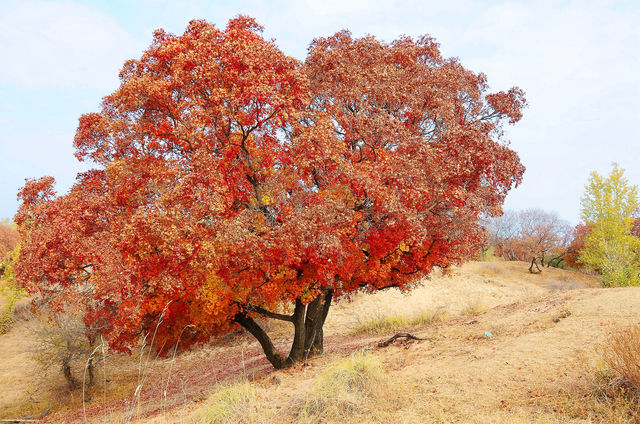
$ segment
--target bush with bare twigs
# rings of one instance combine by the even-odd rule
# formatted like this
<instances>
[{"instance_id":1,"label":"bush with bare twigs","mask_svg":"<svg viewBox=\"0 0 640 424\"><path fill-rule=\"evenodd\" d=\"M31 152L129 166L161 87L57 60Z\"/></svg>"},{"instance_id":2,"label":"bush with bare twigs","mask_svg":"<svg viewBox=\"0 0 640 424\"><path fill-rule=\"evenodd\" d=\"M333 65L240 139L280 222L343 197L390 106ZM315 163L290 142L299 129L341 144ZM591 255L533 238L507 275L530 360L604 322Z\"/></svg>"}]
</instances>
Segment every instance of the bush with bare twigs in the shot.
<instances>
[{"instance_id":1,"label":"bush with bare twigs","mask_svg":"<svg viewBox=\"0 0 640 424\"><path fill-rule=\"evenodd\" d=\"M80 387L81 379L85 374L86 367L86 387L91 387L94 382L94 368L96 364L92 354L94 337L89 337L92 330L87 328L81 316L69 314L67 315L59 315L54 319L46 316L40 316L32 329L36 346L32 352L34 357L41 366L42 372L51 367L59 367L64 377L69 390L74 390Z\"/></svg>"},{"instance_id":2,"label":"bush with bare twigs","mask_svg":"<svg viewBox=\"0 0 640 424\"><path fill-rule=\"evenodd\" d=\"M610 368L619 374L623 382L631 386L636 392L636 394L640 394L640 324L636 324L628 327L618 329L610 335L603 349L603 356L606 363Z\"/></svg>"}]
</instances>

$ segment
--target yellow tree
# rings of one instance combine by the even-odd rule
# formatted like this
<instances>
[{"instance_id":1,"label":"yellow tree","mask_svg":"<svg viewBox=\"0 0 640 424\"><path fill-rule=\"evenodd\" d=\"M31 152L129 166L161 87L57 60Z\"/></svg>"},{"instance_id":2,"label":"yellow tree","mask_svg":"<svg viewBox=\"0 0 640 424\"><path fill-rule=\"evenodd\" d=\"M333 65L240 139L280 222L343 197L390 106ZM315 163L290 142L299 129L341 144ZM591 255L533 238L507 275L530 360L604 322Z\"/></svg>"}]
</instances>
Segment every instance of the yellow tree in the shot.
<instances>
[{"instance_id":1,"label":"yellow tree","mask_svg":"<svg viewBox=\"0 0 640 424\"><path fill-rule=\"evenodd\" d=\"M585 246L579 257L579 261L592 269L599 270L602 275L602 279L605 286L624 286L640 284L640 239L630 234L634 222L633 213L638 207L638 187L630 184L624 174L624 170L614 163L613 168L608 177L603 177L596 172L592 172L585 188L585 193L581 200L582 207L581 216L584 222L591 226L592 230L585 240Z\"/></svg>"}]
</instances>

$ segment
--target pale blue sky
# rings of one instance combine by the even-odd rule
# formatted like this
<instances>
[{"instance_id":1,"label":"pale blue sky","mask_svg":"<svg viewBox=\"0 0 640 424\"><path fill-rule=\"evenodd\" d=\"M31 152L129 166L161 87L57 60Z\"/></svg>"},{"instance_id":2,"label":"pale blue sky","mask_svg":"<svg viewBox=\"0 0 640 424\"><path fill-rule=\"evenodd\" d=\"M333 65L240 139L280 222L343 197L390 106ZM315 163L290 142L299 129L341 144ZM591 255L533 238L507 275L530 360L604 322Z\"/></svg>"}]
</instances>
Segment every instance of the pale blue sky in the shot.
<instances>
[{"instance_id":1,"label":"pale blue sky","mask_svg":"<svg viewBox=\"0 0 640 424\"><path fill-rule=\"evenodd\" d=\"M406 1L323 0L311 1L171 1L159 0L117 1L0 1L0 218L13 216L17 208L16 193L26 177L56 176L59 193L67 190L82 167L73 156L72 141L80 114L97 110L102 97L117 88L117 74L125 59L138 57L150 42L155 28L181 34L190 19L200 18L224 27L229 18L239 13L253 15L265 28L265 36L275 39L283 51L302 60L313 37L330 35L344 27L359 36L368 33L389 41L403 34L414 36L427 33L436 38L446 56L458 56L465 67L487 74L492 88L499 91L517 85L525 90L530 105L521 122L506 133L527 168L523 185L508 196L506 207L518 209L536 207L558 212L562 217L576 224L579 218L579 200L590 171L609 172L611 161L619 162L634 185L640 182L640 1Z\"/></svg>"}]
</instances>

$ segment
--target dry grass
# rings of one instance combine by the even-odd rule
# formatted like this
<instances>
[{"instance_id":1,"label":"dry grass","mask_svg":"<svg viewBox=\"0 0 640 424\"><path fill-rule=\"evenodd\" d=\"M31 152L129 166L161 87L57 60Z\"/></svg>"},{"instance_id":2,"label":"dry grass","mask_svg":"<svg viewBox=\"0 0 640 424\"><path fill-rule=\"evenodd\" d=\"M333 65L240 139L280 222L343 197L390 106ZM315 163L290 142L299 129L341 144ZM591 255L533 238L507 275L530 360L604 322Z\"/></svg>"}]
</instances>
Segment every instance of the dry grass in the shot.
<instances>
[{"instance_id":1,"label":"dry grass","mask_svg":"<svg viewBox=\"0 0 640 424\"><path fill-rule=\"evenodd\" d=\"M488 277L494 277L500 274L502 269L500 265L500 264L488 262L489 263L482 263L478 270L480 275L482 275Z\"/></svg>"},{"instance_id":2,"label":"dry grass","mask_svg":"<svg viewBox=\"0 0 640 424\"><path fill-rule=\"evenodd\" d=\"M556 422L618 424L640 424L640 401L637 390L631 388L621 380L618 374L609 369L599 369L594 372L588 370L577 379L561 387L555 392L550 393L550 396L538 399L537 406L545 411L549 415L554 415L558 418Z\"/></svg>"},{"instance_id":3,"label":"dry grass","mask_svg":"<svg viewBox=\"0 0 640 424\"><path fill-rule=\"evenodd\" d=\"M484 311L488 309L481 300L475 299L471 299L468 303L464 309L459 313L462 315L474 315Z\"/></svg>"},{"instance_id":4,"label":"dry grass","mask_svg":"<svg viewBox=\"0 0 640 424\"><path fill-rule=\"evenodd\" d=\"M228 383L218 388L216 392L210 397L203 408L204 413L195 421L203 423L212 424L257 423L264 422L259 410L259 397L258 392L262 393L264 389L247 381L233 383Z\"/></svg>"},{"instance_id":5,"label":"dry grass","mask_svg":"<svg viewBox=\"0 0 640 424\"><path fill-rule=\"evenodd\" d=\"M220 385L203 405L186 416L179 416L180 420L210 424L253 423L338 423L371 421L372 416L390 392L389 381L378 358L368 353L358 352L346 357L335 357L324 364L300 387L290 390L285 387L274 386L272 380L256 382L242 381Z\"/></svg>"},{"instance_id":6,"label":"dry grass","mask_svg":"<svg viewBox=\"0 0 640 424\"><path fill-rule=\"evenodd\" d=\"M70 391L58 364L43 368L37 357L43 353L41 344L32 336L39 326L39 322L35 319L30 321L17 320L11 331L0 337L0 417L6 419L37 415L49 408L51 414L78 411L82 411L83 399L81 389ZM136 372L130 356L108 353L97 369L95 385L86 394L88 408L94 408L99 405L132 396L135 389L135 378ZM86 358L79 358L72 363L75 375L80 382ZM111 414L107 412L103 416L107 417ZM103 372L107 373L104 379Z\"/></svg>"},{"instance_id":7,"label":"dry grass","mask_svg":"<svg viewBox=\"0 0 640 424\"><path fill-rule=\"evenodd\" d=\"M622 384L630 386L636 393L640 393L640 324L636 324L628 327L619 328L612 332L603 348L603 357L606 364L620 376Z\"/></svg>"},{"instance_id":8,"label":"dry grass","mask_svg":"<svg viewBox=\"0 0 640 424\"><path fill-rule=\"evenodd\" d=\"M447 312L443 309L439 309L434 311L428 311L418 315L411 317L400 315L393 315L381 316L359 323L354 330L350 333L354 335L363 334L379 334L406 329L413 327L425 326L444 321L447 317Z\"/></svg>"},{"instance_id":9,"label":"dry grass","mask_svg":"<svg viewBox=\"0 0 640 424\"><path fill-rule=\"evenodd\" d=\"M562 308L557 314L556 313L552 319L553 323L558 323L563 319L567 318L571 316L571 312L568 308Z\"/></svg>"},{"instance_id":10,"label":"dry grass","mask_svg":"<svg viewBox=\"0 0 640 424\"><path fill-rule=\"evenodd\" d=\"M346 422L355 415L361 415L373 406L371 400L375 398L376 391L383 378L380 361L373 356L365 353L357 352L349 357L330 366L315 379L312 387L301 399L297 399L294 403L297 417L296 421L306 423L329 422Z\"/></svg>"}]
</instances>

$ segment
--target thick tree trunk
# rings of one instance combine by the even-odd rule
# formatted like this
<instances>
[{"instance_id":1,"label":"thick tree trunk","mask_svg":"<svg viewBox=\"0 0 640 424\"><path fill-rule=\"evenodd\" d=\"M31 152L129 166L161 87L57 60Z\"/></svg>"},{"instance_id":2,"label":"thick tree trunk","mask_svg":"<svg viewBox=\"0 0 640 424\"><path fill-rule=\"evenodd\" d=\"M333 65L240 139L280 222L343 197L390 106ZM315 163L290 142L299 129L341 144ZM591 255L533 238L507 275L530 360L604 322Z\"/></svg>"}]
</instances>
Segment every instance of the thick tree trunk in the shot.
<instances>
[{"instance_id":1,"label":"thick tree trunk","mask_svg":"<svg viewBox=\"0 0 640 424\"><path fill-rule=\"evenodd\" d=\"M305 351L305 358L312 356L318 355L323 353L323 327L326 320L332 299L332 290L327 289L312 302L307 308L307 317L305 323L306 336Z\"/></svg>"},{"instance_id":2,"label":"thick tree trunk","mask_svg":"<svg viewBox=\"0 0 640 424\"><path fill-rule=\"evenodd\" d=\"M267 358L276 370L289 367L312 356L323 353L323 327L329 311L333 294L331 289L325 288L314 300L307 305L303 304L301 300L297 298L293 314L288 316L272 313L256 307L246 308L269 317L292 322L294 326L294 336L288 357L284 357L275 347L267 333L244 311L239 312L235 317L235 321L252 334L260 343Z\"/></svg>"},{"instance_id":3,"label":"thick tree trunk","mask_svg":"<svg viewBox=\"0 0 640 424\"><path fill-rule=\"evenodd\" d=\"M304 305L300 299L296 299L296 302L293 316L294 332L294 337L288 358L289 362L293 364L300 361L304 358L304 353L306 341L305 322L305 311L308 307Z\"/></svg>"}]
</instances>

